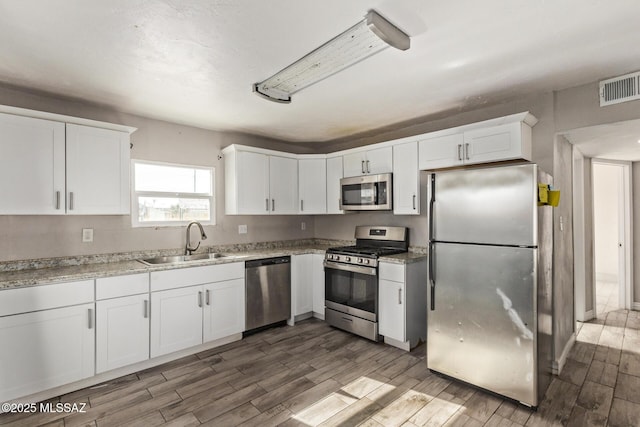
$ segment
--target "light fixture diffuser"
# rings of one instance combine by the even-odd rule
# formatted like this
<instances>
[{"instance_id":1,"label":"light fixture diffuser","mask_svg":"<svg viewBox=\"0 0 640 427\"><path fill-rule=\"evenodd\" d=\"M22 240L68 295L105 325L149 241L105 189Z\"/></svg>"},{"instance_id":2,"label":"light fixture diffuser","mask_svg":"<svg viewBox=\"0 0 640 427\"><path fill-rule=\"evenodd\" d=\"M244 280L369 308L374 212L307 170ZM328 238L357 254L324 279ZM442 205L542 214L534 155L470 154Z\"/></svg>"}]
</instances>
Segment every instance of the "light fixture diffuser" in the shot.
<instances>
[{"instance_id":1,"label":"light fixture diffuser","mask_svg":"<svg viewBox=\"0 0 640 427\"><path fill-rule=\"evenodd\" d=\"M255 93L269 100L282 103L290 103L293 94L359 62L391 46L401 50L407 50L410 46L410 37L372 9L364 19L292 64L265 80L252 86Z\"/></svg>"}]
</instances>

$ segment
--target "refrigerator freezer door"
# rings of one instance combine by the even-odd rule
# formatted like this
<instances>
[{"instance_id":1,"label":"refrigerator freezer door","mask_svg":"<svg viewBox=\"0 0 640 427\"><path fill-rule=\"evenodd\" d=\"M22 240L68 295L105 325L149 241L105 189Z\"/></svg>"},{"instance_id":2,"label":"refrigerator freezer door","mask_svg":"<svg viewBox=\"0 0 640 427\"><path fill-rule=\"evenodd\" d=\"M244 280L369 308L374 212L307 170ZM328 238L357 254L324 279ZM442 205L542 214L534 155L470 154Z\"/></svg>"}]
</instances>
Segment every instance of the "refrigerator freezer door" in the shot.
<instances>
[{"instance_id":1,"label":"refrigerator freezer door","mask_svg":"<svg viewBox=\"0 0 640 427\"><path fill-rule=\"evenodd\" d=\"M442 243L436 243L433 250L435 287L432 295L435 310L428 310L427 364L428 368L533 406L537 406L536 351L536 287L537 249Z\"/></svg>"},{"instance_id":2,"label":"refrigerator freezer door","mask_svg":"<svg viewBox=\"0 0 640 427\"><path fill-rule=\"evenodd\" d=\"M536 221L537 201L537 166L533 164L520 165L445 172L435 174L435 202L433 206L433 234L430 239L440 241L480 243L502 245L537 246L537 225Z\"/></svg>"}]
</instances>

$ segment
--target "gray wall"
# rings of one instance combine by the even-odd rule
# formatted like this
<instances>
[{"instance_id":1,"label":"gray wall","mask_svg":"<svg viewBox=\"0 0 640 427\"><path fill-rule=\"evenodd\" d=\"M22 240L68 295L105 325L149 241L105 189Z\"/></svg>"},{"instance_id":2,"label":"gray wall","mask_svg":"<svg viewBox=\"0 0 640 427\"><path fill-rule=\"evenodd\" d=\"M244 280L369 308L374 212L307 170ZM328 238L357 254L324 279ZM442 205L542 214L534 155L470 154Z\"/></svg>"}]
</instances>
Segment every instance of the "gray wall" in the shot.
<instances>
[{"instance_id":1,"label":"gray wall","mask_svg":"<svg viewBox=\"0 0 640 427\"><path fill-rule=\"evenodd\" d=\"M558 136L555 145L554 166L553 170L554 180L554 188L561 191L561 199L558 207L554 209L554 261L553 265L554 345L555 359L558 360L575 330L574 308L573 251L573 212L572 195L573 185L572 172L573 156L571 144L562 136Z\"/></svg>"},{"instance_id":2,"label":"gray wall","mask_svg":"<svg viewBox=\"0 0 640 427\"><path fill-rule=\"evenodd\" d=\"M640 225L640 162L634 162L632 167L633 195L633 224L632 228L633 234L633 275L634 291L633 289L634 300L638 306L640 306ZM634 307L639 310L640 307Z\"/></svg>"},{"instance_id":3,"label":"gray wall","mask_svg":"<svg viewBox=\"0 0 640 427\"><path fill-rule=\"evenodd\" d=\"M314 218L310 216L224 216L224 162L217 159L220 149L233 143L264 147L293 152L309 152L309 147L302 147L260 137L200 129L116 112L106 108L66 99L61 99L9 88L0 88L0 104L56 113L133 126L139 128L130 138L134 146L131 152L131 158L210 166L215 167L216 215L216 225L205 227L209 238L205 243L211 245L309 238L314 236ZM141 228L132 228L130 216L6 216L0 216L0 261L158 249L167 249L183 247L185 243L185 235L183 227ZM81 228L94 228L94 243L81 243ZM242 236L236 232L239 224L248 224L248 233ZM300 230L303 220L307 226L305 231Z\"/></svg>"}]
</instances>

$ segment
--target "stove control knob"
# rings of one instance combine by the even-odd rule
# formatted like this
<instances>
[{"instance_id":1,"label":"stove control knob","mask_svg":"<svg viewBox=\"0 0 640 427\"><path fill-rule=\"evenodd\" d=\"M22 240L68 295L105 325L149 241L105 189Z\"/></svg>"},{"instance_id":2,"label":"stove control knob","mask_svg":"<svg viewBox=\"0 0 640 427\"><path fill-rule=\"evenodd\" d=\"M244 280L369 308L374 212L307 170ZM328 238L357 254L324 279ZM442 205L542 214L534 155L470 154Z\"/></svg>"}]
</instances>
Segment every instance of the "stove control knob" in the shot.
<instances>
[{"instance_id":1,"label":"stove control knob","mask_svg":"<svg viewBox=\"0 0 640 427\"><path fill-rule=\"evenodd\" d=\"M357 263L362 264L364 262L363 258L358 258L357 261Z\"/></svg>"},{"instance_id":2,"label":"stove control knob","mask_svg":"<svg viewBox=\"0 0 640 427\"><path fill-rule=\"evenodd\" d=\"M366 264L370 264L370 260L369 259L365 259L364 262Z\"/></svg>"},{"instance_id":3,"label":"stove control knob","mask_svg":"<svg viewBox=\"0 0 640 427\"><path fill-rule=\"evenodd\" d=\"M337 256L332 254L328 256L330 260L333 260L337 258Z\"/></svg>"},{"instance_id":4,"label":"stove control knob","mask_svg":"<svg viewBox=\"0 0 640 427\"><path fill-rule=\"evenodd\" d=\"M351 257L347 256L346 255L345 260L346 262L350 262L351 261Z\"/></svg>"}]
</instances>

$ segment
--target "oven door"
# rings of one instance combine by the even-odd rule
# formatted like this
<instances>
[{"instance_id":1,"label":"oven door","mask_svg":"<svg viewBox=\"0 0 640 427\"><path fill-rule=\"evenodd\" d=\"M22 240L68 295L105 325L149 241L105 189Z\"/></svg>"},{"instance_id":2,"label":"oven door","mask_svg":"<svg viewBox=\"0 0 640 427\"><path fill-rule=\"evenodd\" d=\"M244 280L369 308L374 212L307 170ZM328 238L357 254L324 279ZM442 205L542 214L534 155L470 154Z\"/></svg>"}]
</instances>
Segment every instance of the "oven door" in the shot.
<instances>
[{"instance_id":1,"label":"oven door","mask_svg":"<svg viewBox=\"0 0 640 427\"><path fill-rule=\"evenodd\" d=\"M378 280L376 268L343 264L329 261L325 261L325 306L329 308L374 322L377 322L378 296Z\"/></svg>"},{"instance_id":2,"label":"oven door","mask_svg":"<svg viewBox=\"0 0 640 427\"><path fill-rule=\"evenodd\" d=\"M346 178L341 179L341 191L340 208L343 210L388 210L392 209L392 187L391 174L381 174L379 175L374 175Z\"/></svg>"}]
</instances>

